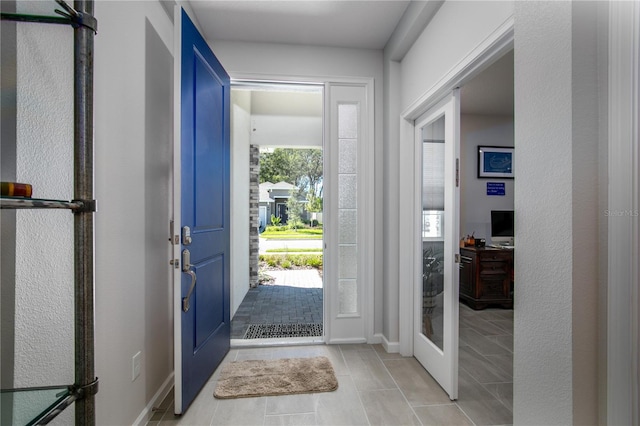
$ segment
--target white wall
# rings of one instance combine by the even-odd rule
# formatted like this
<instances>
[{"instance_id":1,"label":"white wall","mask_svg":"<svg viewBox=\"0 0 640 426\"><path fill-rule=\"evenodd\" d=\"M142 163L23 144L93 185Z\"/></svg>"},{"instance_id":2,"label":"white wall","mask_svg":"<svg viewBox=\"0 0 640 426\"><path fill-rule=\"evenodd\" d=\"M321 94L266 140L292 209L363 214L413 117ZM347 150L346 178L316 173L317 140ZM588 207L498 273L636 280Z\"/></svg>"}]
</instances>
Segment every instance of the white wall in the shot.
<instances>
[{"instance_id":1,"label":"white wall","mask_svg":"<svg viewBox=\"0 0 640 426\"><path fill-rule=\"evenodd\" d=\"M514 424L595 424L597 420L597 344L605 344L605 337L597 335L598 256L605 256L595 244L584 243L584 235L592 235L596 241L599 227L597 175L598 153L598 109L607 110L598 104L598 63L597 50L595 3L577 2L515 2L515 133L519 161L515 200L516 224L515 280L516 284L514 339Z\"/></svg>"},{"instance_id":2,"label":"white wall","mask_svg":"<svg viewBox=\"0 0 640 426\"><path fill-rule=\"evenodd\" d=\"M375 140L373 145L375 160L374 184L376 189L375 193L380 195L383 181L382 165L383 159L382 151L383 71L383 52L376 50L354 49L238 42L209 40L213 50L232 78L248 78L279 79L318 82L329 81L338 77L364 78L374 78L375 114ZM382 233L375 233L375 279L374 288L375 296L374 333L382 333L383 298L382 293ZM375 196L375 212L382 212L383 200L381 196ZM375 214L375 229L382 229L382 215Z\"/></svg>"},{"instance_id":3,"label":"white wall","mask_svg":"<svg viewBox=\"0 0 640 426\"><path fill-rule=\"evenodd\" d=\"M513 12L513 3L509 1L446 1L441 7L428 25L402 60L401 79L402 83L401 96L401 106L403 110L434 86L444 75L467 57L475 47L512 16Z\"/></svg>"},{"instance_id":4,"label":"white wall","mask_svg":"<svg viewBox=\"0 0 640 426\"><path fill-rule=\"evenodd\" d=\"M514 179L478 179L477 174L477 149L478 145L499 146L514 146L514 129L513 116L462 115L460 122L461 152L461 180L460 233L462 237L474 233L475 237L485 238L488 245L490 241L490 210L514 210ZM487 182L505 182L505 196L488 196L486 188Z\"/></svg>"},{"instance_id":5,"label":"white wall","mask_svg":"<svg viewBox=\"0 0 640 426\"><path fill-rule=\"evenodd\" d=\"M231 90L231 180L232 184L231 197L231 263L231 319L235 313L249 289L249 233L250 229L249 222L250 160L251 128L251 91Z\"/></svg>"},{"instance_id":6,"label":"white wall","mask_svg":"<svg viewBox=\"0 0 640 426\"><path fill-rule=\"evenodd\" d=\"M95 39L95 190L98 208L95 218L96 274L96 373L100 380L100 390L96 397L97 424L132 424L141 413L151 409L154 396L172 374L172 296L169 261L169 192L172 131L172 73L173 25L159 2L141 1L137 2L97 2L95 13L99 23L99 32ZM142 374L132 382L132 358L140 350L142 357Z\"/></svg>"},{"instance_id":7,"label":"white wall","mask_svg":"<svg viewBox=\"0 0 640 426\"><path fill-rule=\"evenodd\" d=\"M312 93L304 92L267 91L263 90L252 91L251 116L251 143L262 146L310 147L322 148L323 142L323 100L321 88Z\"/></svg>"},{"instance_id":8,"label":"white wall","mask_svg":"<svg viewBox=\"0 0 640 426\"><path fill-rule=\"evenodd\" d=\"M411 353L412 329L408 327L400 328L400 317L405 317L407 310L403 306L405 290L401 285L410 285L413 254L411 246L401 243L412 239L412 211L406 207L413 204L414 197L413 178L413 126L410 122L402 118L402 114L424 101L424 97L443 85L443 80L463 64L467 64L476 59L478 53L475 49L500 32L512 18L513 2L476 2L448 1L440 7L403 58L398 62L390 60L393 55L390 51L385 58L386 88L395 99L387 99L385 117L389 126L386 144L393 153L388 154L386 168L388 172L388 188L385 192L390 199L384 203L399 207L384 216L395 221L386 222L384 235L389 238L390 247L397 245L397 250L387 262L385 279L389 285L385 299L393 302L398 300L399 310L393 306L385 306L385 331L388 340L399 345L400 353ZM416 111L409 117L415 119L424 110ZM413 322L405 318L407 324Z\"/></svg>"},{"instance_id":9,"label":"white wall","mask_svg":"<svg viewBox=\"0 0 640 426\"><path fill-rule=\"evenodd\" d=\"M252 115L251 120L251 126L253 130L251 137L251 143L262 146L296 148L322 148L323 144L323 122L322 117L281 116L269 115Z\"/></svg>"}]
</instances>

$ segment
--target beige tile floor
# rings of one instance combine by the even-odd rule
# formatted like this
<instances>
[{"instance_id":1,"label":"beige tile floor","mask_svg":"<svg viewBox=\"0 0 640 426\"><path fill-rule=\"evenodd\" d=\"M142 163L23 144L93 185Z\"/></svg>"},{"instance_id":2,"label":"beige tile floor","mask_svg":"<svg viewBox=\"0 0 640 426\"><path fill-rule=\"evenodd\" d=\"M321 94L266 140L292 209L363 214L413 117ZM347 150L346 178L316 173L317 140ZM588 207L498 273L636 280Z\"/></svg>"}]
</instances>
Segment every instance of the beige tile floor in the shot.
<instances>
[{"instance_id":1,"label":"beige tile floor","mask_svg":"<svg viewBox=\"0 0 640 426\"><path fill-rule=\"evenodd\" d=\"M459 399L453 402L416 360L385 352L381 345L323 345L232 349L223 362L246 359L268 359L325 355L331 359L339 382L339 388L336 392L287 396L218 400L212 397L220 368L212 377L184 416L177 417L172 414L172 394L167 398L148 423L153 426L182 425L412 425L502 425L512 424L512 333L513 311L488 309L476 312L461 304L460 311L460 344Z\"/></svg>"}]
</instances>

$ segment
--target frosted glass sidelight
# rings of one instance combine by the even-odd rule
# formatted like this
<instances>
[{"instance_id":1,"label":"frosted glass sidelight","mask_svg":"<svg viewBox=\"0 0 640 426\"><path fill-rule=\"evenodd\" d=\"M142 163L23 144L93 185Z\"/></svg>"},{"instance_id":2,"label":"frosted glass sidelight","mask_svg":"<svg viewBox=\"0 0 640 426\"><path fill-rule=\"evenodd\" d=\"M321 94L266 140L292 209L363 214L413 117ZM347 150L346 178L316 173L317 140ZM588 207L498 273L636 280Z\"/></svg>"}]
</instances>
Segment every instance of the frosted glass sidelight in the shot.
<instances>
[{"instance_id":1,"label":"frosted glass sidelight","mask_svg":"<svg viewBox=\"0 0 640 426\"><path fill-rule=\"evenodd\" d=\"M338 209L357 209L357 175L339 175L339 202Z\"/></svg>"},{"instance_id":2,"label":"frosted glass sidelight","mask_svg":"<svg viewBox=\"0 0 640 426\"><path fill-rule=\"evenodd\" d=\"M339 247L339 253L340 257L339 262L339 279L357 279L357 247L354 245L343 245Z\"/></svg>"},{"instance_id":3,"label":"frosted glass sidelight","mask_svg":"<svg viewBox=\"0 0 640 426\"><path fill-rule=\"evenodd\" d=\"M338 215L339 249L338 277L339 283L339 314L355 315L359 313L358 299L359 289L359 284L357 280L358 262L358 253L357 242L358 238L357 223L358 214L357 207L357 185L359 133L359 105L352 103L338 104Z\"/></svg>"},{"instance_id":4,"label":"frosted glass sidelight","mask_svg":"<svg viewBox=\"0 0 640 426\"><path fill-rule=\"evenodd\" d=\"M351 174L356 173L357 169L357 139L339 139L339 166L338 173L343 174Z\"/></svg>"},{"instance_id":5,"label":"frosted glass sidelight","mask_svg":"<svg viewBox=\"0 0 640 426\"><path fill-rule=\"evenodd\" d=\"M357 284L356 280L339 280L339 312L342 314L358 314L357 288Z\"/></svg>"},{"instance_id":6,"label":"frosted glass sidelight","mask_svg":"<svg viewBox=\"0 0 640 426\"><path fill-rule=\"evenodd\" d=\"M340 104L338 107L338 119L339 123L338 134L338 139L353 139L358 138L358 105L354 104Z\"/></svg>"},{"instance_id":7,"label":"frosted glass sidelight","mask_svg":"<svg viewBox=\"0 0 640 426\"><path fill-rule=\"evenodd\" d=\"M351 210L341 209L339 212L339 244L356 244L357 240L357 210Z\"/></svg>"}]
</instances>

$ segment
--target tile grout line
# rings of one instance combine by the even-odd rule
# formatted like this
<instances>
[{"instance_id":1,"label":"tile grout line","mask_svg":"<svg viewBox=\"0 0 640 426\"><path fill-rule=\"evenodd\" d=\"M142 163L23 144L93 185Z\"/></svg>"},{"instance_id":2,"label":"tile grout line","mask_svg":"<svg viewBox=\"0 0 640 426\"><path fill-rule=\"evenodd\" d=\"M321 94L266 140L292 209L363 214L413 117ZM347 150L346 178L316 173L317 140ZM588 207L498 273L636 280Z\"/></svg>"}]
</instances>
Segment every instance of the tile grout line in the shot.
<instances>
[{"instance_id":1,"label":"tile grout line","mask_svg":"<svg viewBox=\"0 0 640 426\"><path fill-rule=\"evenodd\" d=\"M454 402L456 406L471 423L475 426L476 424L466 412L458 403L456 399Z\"/></svg>"},{"instance_id":2,"label":"tile grout line","mask_svg":"<svg viewBox=\"0 0 640 426\"><path fill-rule=\"evenodd\" d=\"M470 378L478 384L487 392L492 396L494 397L494 399L506 409L513 414L513 408L510 409L510 408L505 405L503 401L494 396L492 392L482 383L477 380L474 376L470 375ZM513 383L511 382L504 382L507 383ZM513 423L513 418L512 421Z\"/></svg>"},{"instance_id":3,"label":"tile grout line","mask_svg":"<svg viewBox=\"0 0 640 426\"><path fill-rule=\"evenodd\" d=\"M362 400L361 394L359 389L358 389L354 379L353 378L351 369L348 364L343 351L341 345L338 345L339 350L346 367L349 372L349 375L351 379L354 384L360 405L365 415L365 417L369 426L372 426L369 416Z\"/></svg>"},{"instance_id":4,"label":"tile grout line","mask_svg":"<svg viewBox=\"0 0 640 426\"><path fill-rule=\"evenodd\" d=\"M409 407L414 416L422 426L425 426L420 418L415 411L414 407L410 404L405 394L402 390L393 376L388 369L386 365L376 350L373 351L377 354L376 355L382 364L385 370L392 380L398 390Z\"/></svg>"}]
</instances>

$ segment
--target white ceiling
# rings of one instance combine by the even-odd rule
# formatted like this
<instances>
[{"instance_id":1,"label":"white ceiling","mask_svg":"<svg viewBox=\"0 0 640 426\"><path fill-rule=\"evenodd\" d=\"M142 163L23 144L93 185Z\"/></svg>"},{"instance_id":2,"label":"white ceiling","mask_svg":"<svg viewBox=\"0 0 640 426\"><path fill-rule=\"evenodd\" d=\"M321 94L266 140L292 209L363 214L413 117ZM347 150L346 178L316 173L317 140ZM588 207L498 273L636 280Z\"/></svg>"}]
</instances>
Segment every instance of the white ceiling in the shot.
<instances>
[{"instance_id":1,"label":"white ceiling","mask_svg":"<svg viewBox=\"0 0 640 426\"><path fill-rule=\"evenodd\" d=\"M408 6L410 2L403 0L240 0L233 1L212 0L189 0L206 39L253 42L260 42L354 48L383 49ZM461 88L461 109L462 113L513 115L513 53L510 52Z\"/></svg>"},{"instance_id":2,"label":"white ceiling","mask_svg":"<svg viewBox=\"0 0 640 426\"><path fill-rule=\"evenodd\" d=\"M461 88L461 112L467 114L498 115L514 115L514 58L512 50L499 59Z\"/></svg>"},{"instance_id":3,"label":"white ceiling","mask_svg":"<svg viewBox=\"0 0 640 426\"><path fill-rule=\"evenodd\" d=\"M233 1L211 0L191 0L190 3L207 40L225 40L312 45L374 49L383 49L410 2L403 0L365 0L351 1L317 0L259 1L247 0Z\"/></svg>"}]
</instances>

